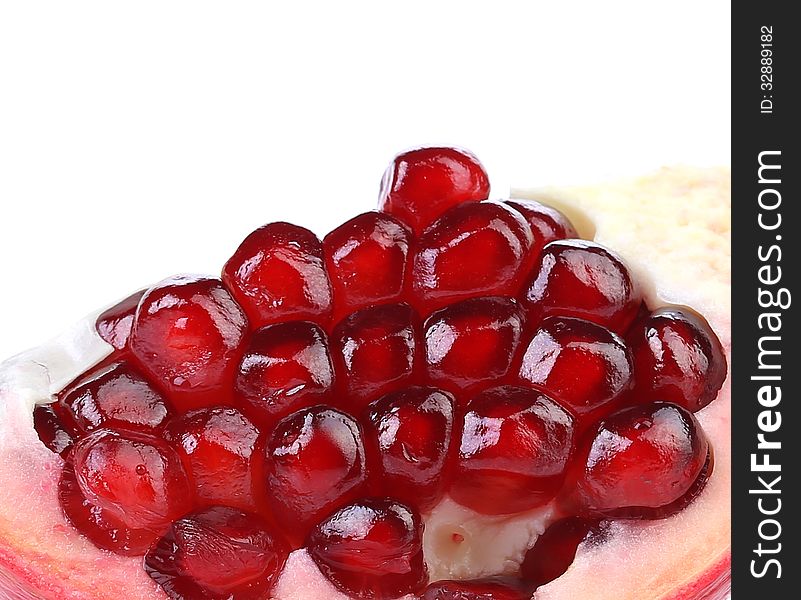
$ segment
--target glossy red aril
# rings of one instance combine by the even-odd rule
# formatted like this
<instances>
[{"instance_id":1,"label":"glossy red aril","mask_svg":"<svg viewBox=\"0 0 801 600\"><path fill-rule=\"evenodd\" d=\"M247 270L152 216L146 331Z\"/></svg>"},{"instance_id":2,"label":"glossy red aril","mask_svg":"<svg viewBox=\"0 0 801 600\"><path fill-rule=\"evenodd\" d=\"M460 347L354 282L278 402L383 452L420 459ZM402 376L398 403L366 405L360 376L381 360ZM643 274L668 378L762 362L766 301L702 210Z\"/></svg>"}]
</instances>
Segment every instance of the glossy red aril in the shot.
<instances>
[{"instance_id":1,"label":"glossy red aril","mask_svg":"<svg viewBox=\"0 0 801 600\"><path fill-rule=\"evenodd\" d=\"M58 489L59 502L67 520L96 546L121 555L131 556L144 554L159 534L145 529L131 529L115 513L92 504L83 494L77 480L72 464L68 461L63 467Z\"/></svg>"},{"instance_id":2,"label":"glossy red aril","mask_svg":"<svg viewBox=\"0 0 801 600\"><path fill-rule=\"evenodd\" d=\"M710 448L702 428L693 415L682 407L670 403L655 402L649 404L625 408L603 420L594 435L589 438L577 456L578 467L575 487L567 503L585 514L604 514L612 516L652 518L669 514L684 507L698 490L699 479L708 468Z\"/></svg>"},{"instance_id":3,"label":"glossy red aril","mask_svg":"<svg viewBox=\"0 0 801 600\"><path fill-rule=\"evenodd\" d=\"M506 375L518 353L524 325L523 312L515 300L501 297L483 297L469 299L448 306L432 314L424 324L425 352L427 375L437 385L455 392L463 392L480 386L487 387L497 382Z\"/></svg>"},{"instance_id":4,"label":"glossy red aril","mask_svg":"<svg viewBox=\"0 0 801 600\"><path fill-rule=\"evenodd\" d=\"M417 232L421 231L449 208L460 203L483 200L489 197L489 179L482 165L473 154L465 150L443 147L429 147L410 150L396 156L384 174L379 195L379 207L410 225Z\"/></svg>"},{"instance_id":5,"label":"glossy red aril","mask_svg":"<svg viewBox=\"0 0 801 600\"><path fill-rule=\"evenodd\" d=\"M635 396L644 399L660 399L678 404L694 412L709 404L716 397L726 378L727 368L724 351L719 340L704 318L689 310L667 307L656 311L643 320L636 323L627 336L635 359Z\"/></svg>"},{"instance_id":6,"label":"glossy red aril","mask_svg":"<svg viewBox=\"0 0 801 600\"><path fill-rule=\"evenodd\" d=\"M639 289L621 258L611 251L596 243L583 240L559 240L548 244L544 247L526 294L529 309L533 320L554 315L578 317L600 324L620 334L625 332L636 316L642 300Z\"/></svg>"},{"instance_id":7,"label":"glossy red aril","mask_svg":"<svg viewBox=\"0 0 801 600\"><path fill-rule=\"evenodd\" d=\"M257 496L264 497L261 492L263 472L263 445L259 445L260 432L249 420L236 409L227 407L215 407L190 412L172 421L165 431L165 438L178 452L188 469L194 484L197 504L202 505L220 504L250 510L257 509Z\"/></svg>"},{"instance_id":8,"label":"glossy red aril","mask_svg":"<svg viewBox=\"0 0 801 600\"><path fill-rule=\"evenodd\" d=\"M443 580L430 584L422 595L420 600L530 600L532 588L521 581L506 577L493 577L474 580Z\"/></svg>"},{"instance_id":9,"label":"glossy red aril","mask_svg":"<svg viewBox=\"0 0 801 600\"><path fill-rule=\"evenodd\" d=\"M257 420L265 426L270 426L283 417L302 408L326 401L332 393L335 377L326 334L318 325L305 321L293 321L264 327L252 335L238 369L235 381L235 393Z\"/></svg>"},{"instance_id":10,"label":"glossy red aril","mask_svg":"<svg viewBox=\"0 0 801 600\"><path fill-rule=\"evenodd\" d=\"M100 368L87 374L60 394L59 402L71 415L78 428L86 433L99 428L124 429L132 429L152 433L159 429L169 417L170 411L164 398L133 366L125 362L118 362Z\"/></svg>"},{"instance_id":11,"label":"glossy red aril","mask_svg":"<svg viewBox=\"0 0 801 600\"><path fill-rule=\"evenodd\" d=\"M353 418L337 410L324 406L316 406L293 414L279 422L267 443L267 489L270 502L279 520L285 523L294 537L303 536L313 524L340 506L355 498L362 490L367 477L365 453L361 429Z\"/></svg>"},{"instance_id":12,"label":"glossy red aril","mask_svg":"<svg viewBox=\"0 0 801 600\"><path fill-rule=\"evenodd\" d=\"M33 424L39 438L45 446L53 452L65 457L73 446L77 433L69 415L64 415L64 409L56 404L36 405L33 412Z\"/></svg>"},{"instance_id":13,"label":"glossy red aril","mask_svg":"<svg viewBox=\"0 0 801 600\"><path fill-rule=\"evenodd\" d=\"M451 395L435 388L425 387L411 387L387 395L369 405L364 423L367 449L371 456L371 468L379 494L393 497L425 511L436 503L445 484L444 466L449 453L454 423L454 400Z\"/></svg>"},{"instance_id":14,"label":"glossy red aril","mask_svg":"<svg viewBox=\"0 0 801 600\"><path fill-rule=\"evenodd\" d=\"M334 293L334 322L355 311L368 306L399 301L404 292L409 266L409 257L412 234L406 226L388 214L376 212L368 212L354 218L335 229L324 238L323 243L326 265Z\"/></svg>"},{"instance_id":15,"label":"glossy red aril","mask_svg":"<svg viewBox=\"0 0 801 600\"><path fill-rule=\"evenodd\" d=\"M510 386L503 386L482 392L469 402L465 416L454 478L450 493L454 500L463 505L485 514L510 514L524 511L546 503L555 495L561 484L573 451L574 435L573 419L569 413L547 396L534 390Z\"/></svg>"},{"instance_id":16,"label":"glossy red aril","mask_svg":"<svg viewBox=\"0 0 801 600\"><path fill-rule=\"evenodd\" d=\"M147 290L140 290L103 312L96 320L96 329L101 338L118 350L125 348L132 328L138 303Z\"/></svg>"},{"instance_id":17,"label":"glossy red aril","mask_svg":"<svg viewBox=\"0 0 801 600\"><path fill-rule=\"evenodd\" d=\"M517 199L511 199L503 202L522 214L532 229L533 239L530 255L532 262L537 259L546 244L557 240L579 238L578 233L568 218L561 211L533 200Z\"/></svg>"},{"instance_id":18,"label":"glossy red aril","mask_svg":"<svg viewBox=\"0 0 801 600\"><path fill-rule=\"evenodd\" d=\"M538 587L552 581L563 574L574 561L578 546L586 540L594 539L600 539L602 534L602 523L596 520L590 520L578 517L569 517L559 521L548 527L545 532L538 537L533 547L528 550L521 565L521 576L534 587Z\"/></svg>"},{"instance_id":19,"label":"glossy red aril","mask_svg":"<svg viewBox=\"0 0 801 600\"><path fill-rule=\"evenodd\" d=\"M338 366L343 398L354 412L358 412L373 399L412 383L420 347L420 329L417 315L411 307L405 304L379 306L361 310L344 319L333 331L331 345Z\"/></svg>"},{"instance_id":20,"label":"glossy red aril","mask_svg":"<svg viewBox=\"0 0 801 600\"><path fill-rule=\"evenodd\" d=\"M178 455L170 446L161 439L144 434L131 432L120 433L109 430L98 430L80 440L75 446L71 456L79 488L90 503L110 513L128 527L134 529L149 529L157 532L163 530L169 522L188 512L192 506L193 495L191 485Z\"/></svg>"},{"instance_id":21,"label":"glossy red aril","mask_svg":"<svg viewBox=\"0 0 801 600\"><path fill-rule=\"evenodd\" d=\"M146 554L144 566L149 576L161 586L169 598L176 600L260 600L268 597L285 563L288 553L287 546L260 517L228 507L217 506L203 509L185 516L174 522L166 533Z\"/></svg>"},{"instance_id":22,"label":"glossy red aril","mask_svg":"<svg viewBox=\"0 0 801 600\"><path fill-rule=\"evenodd\" d=\"M630 388L632 377L632 359L624 341L618 336L602 326L584 320L571 318L552 317L544 320L534 332L524 354L520 369L520 379L545 392L578 415L583 415L613 401Z\"/></svg>"},{"instance_id":23,"label":"glossy red aril","mask_svg":"<svg viewBox=\"0 0 801 600\"><path fill-rule=\"evenodd\" d=\"M460 204L445 213L422 233L418 242L413 265L413 293L420 308L427 312L457 300L483 295L517 295L521 286L526 260L532 241L531 229L520 213L501 203L493 202Z\"/></svg>"},{"instance_id":24,"label":"glossy red aril","mask_svg":"<svg viewBox=\"0 0 801 600\"><path fill-rule=\"evenodd\" d=\"M312 558L325 576L339 589L357 599L389 600L417 591L425 585L427 576L422 547L423 526L418 514L406 506L387 499L370 499L358 501L339 510L316 526L308 538L307 547Z\"/></svg>"},{"instance_id":25,"label":"glossy red aril","mask_svg":"<svg viewBox=\"0 0 801 600\"><path fill-rule=\"evenodd\" d=\"M312 232L304 228L284 222L276 222L261 227L248 236L224 266L222 278L227 287L246 312L252 328L287 320L325 320L330 314L332 300L330 283L325 269L321 242Z\"/></svg>"},{"instance_id":26,"label":"glossy red aril","mask_svg":"<svg viewBox=\"0 0 801 600\"><path fill-rule=\"evenodd\" d=\"M148 290L140 301L129 342L132 353L155 384L162 389L179 412L224 403L230 400L234 371L244 347L248 319L218 279L190 276L179 276L165 280Z\"/></svg>"}]
</instances>

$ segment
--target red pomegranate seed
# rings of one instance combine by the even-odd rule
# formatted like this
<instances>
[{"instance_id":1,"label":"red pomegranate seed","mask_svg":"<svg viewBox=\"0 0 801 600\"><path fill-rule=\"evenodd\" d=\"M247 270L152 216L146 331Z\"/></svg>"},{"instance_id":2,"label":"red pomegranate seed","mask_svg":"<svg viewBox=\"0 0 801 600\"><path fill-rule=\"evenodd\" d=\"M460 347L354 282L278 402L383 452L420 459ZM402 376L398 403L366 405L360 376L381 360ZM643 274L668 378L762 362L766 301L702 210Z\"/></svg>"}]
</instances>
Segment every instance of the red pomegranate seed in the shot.
<instances>
[{"instance_id":1,"label":"red pomegranate seed","mask_svg":"<svg viewBox=\"0 0 801 600\"><path fill-rule=\"evenodd\" d=\"M444 466L450 449L454 418L454 400L451 395L435 388L425 387L410 387L387 395L369 405L365 421L365 435L372 474L377 483L376 487L380 495L390 496L414 506L421 511L429 509L438 501L445 482Z\"/></svg>"},{"instance_id":2,"label":"red pomegranate seed","mask_svg":"<svg viewBox=\"0 0 801 600\"><path fill-rule=\"evenodd\" d=\"M379 198L380 209L397 217L409 225L417 232L421 231L449 208L460 203L483 200L489 196L489 179L482 165L472 153L461 149L442 147L430 147L411 150L397 155L389 165L383 177Z\"/></svg>"},{"instance_id":3,"label":"red pomegranate seed","mask_svg":"<svg viewBox=\"0 0 801 600\"><path fill-rule=\"evenodd\" d=\"M620 334L625 332L636 316L642 300L639 289L621 258L609 250L593 242L581 240L559 240L548 244L544 247L526 295L531 316L533 321L553 315L570 316L584 319L600 324Z\"/></svg>"},{"instance_id":4,"label":"red pomegranate seed","mask_svg":"<svg viewBox=\"0 0 801 600\"><path fill-rule=\"evenodd\" d=\"M144 369L162 389L179 412L224 403L230 400L234 373L244 347L247 323L244 313L217 279L189 276L178 276L163 281L149 290L140 302L129 343L132 352Z\"/></svg>"},{"instance_id":5,"label":"red pomegranate seed","mask_svg":"<svg viewBox=\"0 0 801 600\"><path fill-rule=\"evenodd\" d=\"M362 308L379 304L399 301L404 291L409 263L409 256L412 234L406 226L385 213L367 212L354 218L332 231L324 238L323 243L326 265L334 293L334 323L343 317Z\"/></svg>"},{"instance_id":6,"label":"red pomegranate seed","mask_svg":"<svg viewBox=\"0 0 801 600\"><path fill-rule=\"evenodd\" d=\"M89 432L100 428L121 429L131 429L152 433L161 427L169 417L170 412L162 395L149 384L133 366L123 361L104 366L85 375L59 395L59 402L72 416L75 423L82 432Z\"/></svg>"},{"instance_id":7,"label":"red pomegranate seed","mask_svg":"<svg viewBox=\"0 0 801 600\"><path fill-rule=\"evenodd\" d=\"M482 297L465 300L436 311L425 321L424 328L427 373L430 379L437 385L457 393L498 383L508 372L518 353L524 325L523 313L515 300L498 297Z\"/></svg>"},{"instance_id":8,"label":"red pomegranate seed","mask_svg":"<svg viewBox=\"0 0 801 600\"><path fill-rule=\"evenodd\" d=\"M264 497L260 490L263 474L263 445L259 444L260 431L235 408L215 407L190 412L172 421L165 430L165 438L180 454L192 477L197 503L201 505L221 504L248 510L256 510L258 497Z\"/></svg>"},{"instance_id":9,"label":"red pomegranate seed","mask_svg":"<svg viewBox=\"0 0 801 600\"><path fill-rule=\"evenodd\" d=\"M339 381L350 408L355 412L359 412L372 400L386 393L411 384L420 351L419 333L420 329L417 316L412 308L405 304L395 304L363 309L344 319L332 332L332 351L339 370Z\"/></svg>"},{"instance_id":10,"label":"red pomegranate seed","mask_svg":"<svg viewBox=\"0 0 801 600\"><path fill-rule=\"evenodd\" d=\"M117 518L127 527L134 529L149 529L160 533L169 522L188 512L192 506L192 489L179 457L166 443L158 438L144 434L131 432L120 433L108 430L98 430L77 442L71 455L79 487L88 501Z\"/></svg>"},{"instance_id":11,"label":"red pomegranate seed","mask_svg":"<svg viewBox=\"0 0 801 600\"><path fill-rule=\"evenodd\" d=\"M96 330L101 338L118 350L122 350L126 346L132 327L137 307L146 290L140 290L103 312L97 319L95 324Z\"/></svg>"},{"instance_id":12,"label":"red pomegranate seed","mask_svg":"<svg viewBox=\"0 0 801 600\"><path fill-rule=\"evenodd\" d=\"M367 477L363 439L358 423L351 417L337 410L324 406L317 406L295 413L280 421L267 442L267 491L273 510L280 521L286 523L294 542L300 541L312 525L334 510L357 497L361 492Z\"/></svg>"},{"instance_id":13,"label":"red pomegranate seed","mask_svg":"<svg viewBox=\"0 0 801 600\"><path fill-rule=\"evenodd\" d=\"M555 240L578 238L578 234L572 223L563 213L556 209L533 200L514 199L503 202L523 215L531 228L533 235L533 241L529 257L529 267L536 261L545 245Z\"/></svg>"},{"instance_id":14,"label":"red pomegranate seed","mask_svg":"<svg viewBox=\"0 0 801 600\"><path fill-rule=\"evenodd\" d=\"M64 415L64 409L55 404L36 405L33 412L33 424L40 440L51 451L60 455L66 457L73 445L77 436L77 432L68 415Z\"/></svg>"},{"instance_id":15,"label":"red pomegranate seed","mask_svg":"<svg viewBox=\"0 0 801 600\"><path fill-rule=\"evenodd\" d=\"M248 236L224 266L222 278L225 284L244 309L253 329L277 322L291 320L302 320L325 321L329 317L331 308L331 288L324 264L321 242L312 232L304 228L284 222L276 222L261 227Z\"/></svg>"},{"instance_id":16,"label":"red pomegranate seed","mask_svg":"<svg viewBox=\"0 0 801 600\"><path fill-rule=\"evenodd\" d=\"M145 558L144 567L149 576L161 586L169 598L176 600L258 600L270 597L270 593L282 570L288 554L287 546L260 517L228 507L216 506L194 512L174 522L164 536L150 549Z\"/></svg>"},{"instance_id":17,"label":"red pomegranate seed","mask_svg":"<svg viewBox=\"0 0 801 600\"><path fill-rule=\"evenodd\" d=\"M703 317L687 309L664 308L656 311L633 327L627 337L635 359L635 396L646 401L661 400L673 402L695 413L715 399L726 378L727 368L724 350L717 336Z\"/></svg>"},{"instance_id":18,"label":"red pomegranate seed","mask_svg":"<svg viewBox=\"0 0 801 600\"><path fill-rule=\"evenodd\" d=\"M532 243L531 229L520 213L501 203L493 202L482 202L458 205L450 209L424 231L419 240L413 264L413 291L418 303L425 313L457 300L482 295L499 295L516 296L520 290L527 255Z\"/></svg>"},{"instance_id":19,"label":"red pomegranate seed","mask_svg":"<svg viewBox=\"0 0 801 600\"><path fill-rule=\"evenodd\" d=\"M262 426L268 427L285 416L302 408L326 401L331 394L334 384L334 374L327 335L318 325L306 321L294 321L267 326L254 333L245 351L235 379L235 393Z\"/></svg>"},{"instance_id":20,"label":"red pomegranate seed","mask_svg":"<svg viewBox=\"0 0 801 600\"><path fill-rule=\"evenodd\" d=\"M94 545L117 554L129 556L144 554L158 535L151 531L140 529L131 529L111 511L95 506L84 497L77 480L71 462L66 462L63 467L58 489L59 502L66 518L79 532L90 540Z\"/></svg>"},{"instance_id":21,"label":"red pomegranate seed","mask_svg":"<svg viewBox=\"0 0 801 600\"><path fill-rule=\"evenodd\" d=\"M572 416L551 399L537 391L511 386L503 386L482 392L470 401L467 407L454 480L449 493L456 502L485 514L510 514L520 512L545 504L556 494L563 480L564 473L572 454L574 436Z\"/></svg>"},{"instance_id":22,"label":"red pomegranate seed","mask_svg":"<svg viewBox=\"0 0 801 600\"><path fill-rule=\"evenodd\" d=\"M535 588L550 582L565 573L574 560L579 545L585 541L589 541L597 536L601 536L602 527L601 522L577 517L569 517L556 522L537 538L535 545L527 552L521 565L521 573L524 579Z\"/></svg>"},{"instance_id":23,"label":"red pomegranate seed","mask_svg":"<svg viewBox=\"0 0 801 600\"><path fill-rule=\"evenodd\" d=\"M632 359L624 341L618 336L602 326L581 319L553 317L543 320L535 331L524 354L520 370L520 379L545 392L578 415L583 415L615 400L630 388L632 377Z\"/></svg>"},{"instance_id":24,"label":"red pomegranate seed","mask_svg":"<svg viewBox=\"0 0 801 600\"><path fill-rule=\"evenodd\" d=\"M474 580L443 580L430 584L422 595L420 600L530 600L532 588L521 581L507 577L493 577Z\"/></svg>"},{"instance_id":25,"label":"red pomegranate seed","mask_svg":"<svg viewBox=\"0 0 801 600\"><path fill-rule=\"evenodd\" d=\"M357 599L391 599L420 590L426 584L427 572L423 558L422 541L423 526L418 515L406 506L387 499L369 499L358 501L339 510L316 526L309 536L307 546L310 555L325 576L339 589Z\"/></svg>"},{"instance_id":26,"label":"red pomegranate seed","mask_svg":"<svg viewBox=\"0 0 801 600\"><path fill-rule=\"evenodd\" d=\"M704 432L692 413L677 405L659 402L622 409L602 421L594 436L589 438L577 456L579 469L574 490L569 495L568 506L577 506L580 512L588 515L601 514L618 517L639 518L656 518L678 511L700 492L699 481L710 467L710 448Z\"/></svg>"}]
</instances>

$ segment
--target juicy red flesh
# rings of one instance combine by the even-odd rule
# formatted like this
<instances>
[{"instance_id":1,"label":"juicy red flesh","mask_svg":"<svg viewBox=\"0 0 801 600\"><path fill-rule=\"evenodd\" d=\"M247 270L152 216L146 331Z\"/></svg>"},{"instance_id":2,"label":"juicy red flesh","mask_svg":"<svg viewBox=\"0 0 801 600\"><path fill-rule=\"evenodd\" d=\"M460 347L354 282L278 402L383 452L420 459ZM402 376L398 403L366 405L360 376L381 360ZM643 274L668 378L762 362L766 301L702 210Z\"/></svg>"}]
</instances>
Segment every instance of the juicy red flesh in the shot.
<instances>
[{"instance_id":1,"label":"juicy red flesh","mask_svg":"<svg viewBox=\"0 0 801 600\"><path fill-rule=\"evenodd\" d=\"M293 541L297 541L320 519L358 496L365 486L367 475L365 452L361 428L353 418L337 410L324 406L317 406L293 414L281 421L268 440L266 449L267 463L267 488L269 500L278 519L290 528Z\"/></svg>"},{"instance_id":2,"label":"juicy red flesh","mask_svg":"<svg viewBox=\"0 0 801 600\"><path fill-rule=\"evenodd\" d=\"M340 394L347 406L357 413L373 399L412 383L420 352L420 330L417 315L408 304L395 304L364 309L349 316L336 327L332 334L332 349L339 372Z\"/></svg>"},{"instance_id":3,"label":"juicy red flesh","mask_svg":"<svg viewBox=\"0 0 801 600\"><path fill-rule=\"evenodd\" d=\"M287 223L279 222L266 225L250 234L224 266L222 278L226 286L244 309L253 328L288 320L327 320L330 314L332 300L330 283L324 266L322 243L310 230Z\"/></svg>"},{"instance_id":4,"label":"juicy red flesh","mask_svg":"<svg viewBox=\"0 0 801 600\"><path fill-rule=\"evenodd\" d=\"M656 311L642 321L636 323L627 336L635 358L635 395L642 400L663 400L675 403L694 413L710 403L716 397L726 378L727 369L724 350L708 323L701 317L690 310L664 308Z\"/></svg>"},{"instance_id":5,"label":"juicy red flesh","mask_svg":"<svg viewBox=\"0 0 801 600\"><path fill-rule=\"evenodd\" d=\"M73 449L71 457L78 485L85 498L94 505L107 511L132 529L148 529L159 533L172 521L191 509L193 493L190 481L176 452L164 441L153 436L131 432L120 433L109 430L98 430L79 441Z\"/></svg>"},{"instance_id":6,"label":"juicy red flesh","mask_svg":"<svg viewBox=\"0 0 801 600\"><path fill-rule=\"evenodd\" d=\"M450 450L454 424L454 398L446 392L431 387L411 387L387 395L369 405L364 422L365 434L375 488L378 495L392 497L415 506L422 512L432 507L439 500L445 484L445 463Z\"/></svg>"},{"instance_id":7,"label":"juicy red flesh","mask_svg":"<svg viewBox=\"0 0 801 600\"><path fill-rule=\"evenodd\" d=\"M412 234L404 224L384 213L368 212L354 218L332 231L324 238L323 243L327 271L332 284L334 303L334 323L355 311L373 305L385 303L399 302L403 296L408 275L408 258L412 242Z\"/></svg>"},{"instance_id":8,"label":"juicy red flesh","mask_svg":"<svg viewBox=\"0 0 801 600\"><path fill-rule=\"evenodd\" d=\"M257 510L257 498L262 498L263 494L259 493L263 479L263 447L260 443L260 432L242 413L231 407L215 407L189 412L172 421L165 432L165 438L182 458L194 483L196 504L200 506L220 504L252 511Z\"/></svg>"},{"instance_id":9,"label":"juicy red flesh","mask_svg":"<svg viewBox=\"0 0 801 600\"><path fill-rule=\"evenodd\" d=\"M441 387L456 392L470 391L480 386L485 388L505 377L517 356L524 328L524 313L513 299L497 297L483 297L465 300L441 309L430 316L424 326L427 374L431 381Z\"/></svg>"},{"instance_id":10,"label":"juicy red flesh","mask_svg":"<svg viewBox=\"0 0 801 600\"><path fill-rule=\"evenodd\" d=\"M59 403L72 417L79 430L89 432L101 428L108 428L118 430L130 429L154 433L162 427L169 417L171 412L163 396L129 363L119 362L102 367L82 378L61 393Z\"/></svg>"},{"instance_id":11,"label":"juicy red flesh","mask_svg":"<svg viewBox=\"0 0 801 600\"><path fill-rule=\"evenodd\" d=\"M219 280L192 276L178 276L164 281L149 289L140 301L129 342L132 353L155 384L162 389L178 412L229 402L232 395L232 382L238 360L243 350L248 319Z\"/></svg>"},{"instance_id":12,"label":"juicy red flesh","mask_svg":"<svg viewBox=\"0 0 801 600\"><path fill-rule=\"evenodd\" d=\"M579 319L552 317L544 320L534 332L523 357L520 369L520 379L530 385L545 392L576 414L583 415L615 400L630 388L632 375L632 359L624 341L614 333L599 325Z\"/></svg>"},{"instance_id":13,"label":"juicy red flesh","mask_svg":"<svg viewBox=\"0 0 801 600\"><path fill-rule=\"evenodd\" d=\"M449 208L461 203L487 199L490 189L488 176L478 159L470 152L454 148L418 148L397 155L387 169L382 180L379 201L380 209L400 219L412 227L415 232L420 232Z\"/></svg>"},{"instance_id":14,"label":"juicy red flesh","mask_svg":"<svg viewBox=\"0 0 801 600\"><path fill-rule=\"evenodd\" d=\"M641 295L638 287L622 260L614 253L596 243L582 240L559 240L546 245L535 268L526 296L533 321L553 315L570 316L592 321L621 334L625 332L636 316L641 303Z\"/></svg>"},{"instance_id":15,"label":"juicy red flesh","mask_svg":"<svg viewBox=\"0 0 801 600\"><path fill-rule=\"evenodd\" d=\"M485 295L518 295L532 241L531 230L522 215L504 204L493 202L460 204L446 212L423 232L419 238L413 264L412 281L413 292L418 307L427 312L461 299Z\"/></svg>"},{"instance_id":16,"label":"juicy red flesh","mask_svg":"<svg viewBox=\"0 0 801 600\"><path fill-rule=\"evenodd\" d=\"M319 240L311 231L286 223L270 223L248 236L223 268L222 279L185 276L168 279L102 313L96 330L115 350L59 394L59 402L34 409L34 425L43 443L65 459L58 495L67 519L95 545L123 555L146 555L145 568L171 598L257 600L269 597L290 549L305 545L324 575L339 589L356 598L393 598L413 591L427 600L518 600L565 571L581 542L603 543L596 524L602 519L662 518L679 512L701 493L714 466L713 451L693 414L715 398L726 376L725 352L706 321L688 309L668 308L650 312L622 259L597 243L576 239L577 231L561 212L531 200L488 201L488 177L475 157L457 149L427 147L398 155L385 174L378 211L358 215ZM421 518L446 496L480 514L510 515L533 509L558 517L527 554L520 577L427 583L421 539Z\"/></svg>"},{"instance_id":17,"label":"juicy red flesh","mask_svg":"<svg viewBox=\"0 0 801 600\"><path fill-rule=\"evenodd\" d=\"M429 585L421 596L421 600L530 600L532 588L521 581L506 577L495 577L475 580L462 580L458 581L446 580L436 582Z\"/></svg>"},{"instance_id":18,"label":"juicy red flesh","mask_svg":"<svg viewBox=\"0 0 801 600\"><path fill-rule=\"evenodd\" d=\"M118 350L125 348L130 334L138 305L146 290L140 290L118 303L101 314L96 321L96 329L101 338Z\"/></svg>"},{"instance_id":19,"label":"juicy red flesh","mask_svg":"<svg viewBox=\"0 0 801 600\"><path fill-rule=\"evenodd\" d=\"M558 492L572 454L574 442L573 417L553 400L537 391L510 386L505 386L484 391L470 401L465 415L455 474L450 493L456 502L485 514L508 514L520 512L545 504Z\"/></svg>"},{"instance_id":20,"label":"juicy red flesh","mask_svg":"<svg viewBox=\"0 0 801 600\"><path fill-rule=\"evenodd\" d=\"M169 597L175 600L261 600L267 597L283 567L288 554L287 546L260 517L228 507L214 506L187 515L174 522L166 533L147 553L144 564L147 574L162 587Z\"/></svg>"},{"instance_id":21,"label":"juicy red flesh","mask_svg":"<svg viewBox=\"0 0 801 600\"><path fill-rule=\"evenodd\" d=\"M340 590L358 599L391 599L420 590L426 584L427 572L423 558L422 541L423 526L418 514L405 505L384 499L362 500L342 508L317 525L309 535L307 546L312 558L323 573Z\"/></svg>"},{"instance_id":22,"label":"juicy red flesh","mask_svg":"<svg viewBox=\"0 0 801 600\"><path fill-rule=\"evenodd\" d=\"M685 409L673 404L655 402L650 404L625 408L604 419L595 433L584 445L578 455L575 489L570 493L569 504L577 506L579 512L589 515L602 515L646 518L660 516L664 508L682 500L686 494L694 492L694 486L704 472L710 458L710 448L702 428L693 415Z\"/></svg>"},{"instance_id":23,"label":"juicy red flesh","mask_svg":"<svg viewBox=\"0 0 801 600\"><path fill-rule=\"evenodd\" d=\"M264 327L253 334L239 366L235 380L235 391L240 401L263 426L268 427L289 414L307 406L327 401L333 390L335 377L326 334L317 324L304 321L292 321Z\"/></svg>"}]
</instances>

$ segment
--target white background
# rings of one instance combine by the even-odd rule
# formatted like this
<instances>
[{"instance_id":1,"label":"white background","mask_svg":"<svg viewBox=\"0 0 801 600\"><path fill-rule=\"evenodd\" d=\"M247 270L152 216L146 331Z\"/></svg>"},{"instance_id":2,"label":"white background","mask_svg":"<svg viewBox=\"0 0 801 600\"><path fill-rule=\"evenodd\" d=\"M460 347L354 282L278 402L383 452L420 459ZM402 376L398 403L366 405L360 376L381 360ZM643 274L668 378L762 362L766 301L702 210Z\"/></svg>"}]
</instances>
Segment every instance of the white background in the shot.
<instances>
[{"instance_id":1,"label":"white background","mask_svg":"<svg viewBox=\"0 0 801 600\"><path fill-rule=\"evenodd\" d=\"M292 220L323 234L348 217L373 207L382 170L395 152L410 146L430 143L463 145L478 154L491 174L494 196L503 196L509 187L567 182L646 171L664 164L728 164L730 146L729 3L724 1L592 2L283 2L50 2L0 0L0 359L50 337L81 316L162 277L179 272L216 272L248 231L271 220Z\"/></svg>"}]
</instances>

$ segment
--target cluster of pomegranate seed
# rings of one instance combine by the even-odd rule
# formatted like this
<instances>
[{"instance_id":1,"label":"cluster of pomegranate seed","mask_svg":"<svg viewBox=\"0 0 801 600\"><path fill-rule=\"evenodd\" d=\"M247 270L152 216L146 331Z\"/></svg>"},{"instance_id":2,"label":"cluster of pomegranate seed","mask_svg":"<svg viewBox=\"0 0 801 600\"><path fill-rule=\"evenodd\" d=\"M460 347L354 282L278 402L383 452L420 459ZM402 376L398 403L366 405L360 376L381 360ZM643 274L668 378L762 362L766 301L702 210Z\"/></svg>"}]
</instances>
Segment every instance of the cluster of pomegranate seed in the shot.
<instances>
[{"instance_id":1,"label":"cluster of pomegranate seed","mask_svg":"<svg viewBox=\"0 0 801 600\"><path fill-rule=\"evenodd\" d=\"M613 518L659 518L678 512L699 494L712 468L712 450L694 414L715 398L727 371L722 347L704 318L685 308L648 309L626 265L614 252L578 235L563 213L529 200L490 201L488 177L473 154L452 148L423 148L397 155L383 178L379 211L358 215L319 240L311 231L286 223L270 223L249 235L225 265L221 277L176 276L135 294L99 317L96 331L115 348L109 358L72 382L53 404L36 407L33 421L42 441L65 459L58 495L66 518L95 545L118 554L144 556L144 569L172 599L267 599L291 550L303 547L334 586L354 598L389 599L413 592L426 600L519 600L565 571L582 539L602 537L604 521ZM445 496L482 514L507 515L551 505L560 518L531 548L518 575L470 581L428 581L422 541L425 515Z\"/></svg>"}]
</instances>

